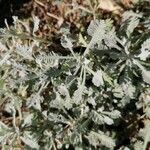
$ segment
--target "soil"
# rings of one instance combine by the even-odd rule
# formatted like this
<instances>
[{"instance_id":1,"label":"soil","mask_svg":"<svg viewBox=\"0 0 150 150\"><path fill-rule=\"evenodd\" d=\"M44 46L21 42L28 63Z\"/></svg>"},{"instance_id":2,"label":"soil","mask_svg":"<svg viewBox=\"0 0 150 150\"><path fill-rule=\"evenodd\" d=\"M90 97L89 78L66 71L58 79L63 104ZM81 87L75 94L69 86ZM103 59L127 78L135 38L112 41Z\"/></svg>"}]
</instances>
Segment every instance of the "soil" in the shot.
<instances>
[{"instance_id":1,"label":"soil","mask_svg":"<svg viewBox=\"0 0 150 150\"><path fill-rule=\"evenodd\" d=\"M89 9L83 10L79 9L72 11L73 7L71 3L71 1L65 0L62 1L61 4L54 2L56 1L44 0L0 0L0 27L4 27L5 25L5 19L7 19L8 24L12 25L13 19L12 21L12 16L17 16L21 19L23 19L31 17L31 13L39 17L41 21L40 24L40 30L43 37L49 37L47 36L58 34L60 27L67 24L71 27L71 31L76 33L84 29L81 28L87 28L91 19L93 19L93 13L89 13L85 12ZM120 16L114 16L110 11L96 10L99 11L100 16L104 18L112 18L115 19L113 20L118 22L118 17ZM88 8L88 7L84 0L78 0L76 1L78 6L83 6L84 8ZM86 15L81 15L81 13L85 14Z\"/></svg>"},{"instance_id":2,"label":"soil","mask_svg":"<svg viewBox=\"0 0 150 150\"><path fill-rule=\"evenodd\" d=\"M15 15L22 17L20 18L24 17L28 17L29 16L31 11L30 7L28 7L28 9L26 9L26 12L25 9L22 9L26 7L27 8L26 6L26 5L30 6L28 5L32 6L30 5L31 1L32 0L0 0L0 27L4 27L5 25L4 21L5 21L6 18L8 20L6 21L10 24L11 24L13 20L12 21L12 16L16 16Z\"/></svg>"}]
</instances>

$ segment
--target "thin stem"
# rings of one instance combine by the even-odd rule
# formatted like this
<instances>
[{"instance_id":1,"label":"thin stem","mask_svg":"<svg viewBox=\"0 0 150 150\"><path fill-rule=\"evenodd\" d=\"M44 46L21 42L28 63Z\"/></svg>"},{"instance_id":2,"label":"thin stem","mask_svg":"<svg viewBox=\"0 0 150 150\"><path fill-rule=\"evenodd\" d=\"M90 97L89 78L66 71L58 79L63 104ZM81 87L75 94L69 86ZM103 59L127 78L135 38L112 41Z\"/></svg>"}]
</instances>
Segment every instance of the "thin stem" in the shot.
<instances>
[{"instance_id":1,"label":"thin stem","mask_svg":"<svg viewBox=\"0 0 150 150\"><path fill-rule=\"evenodd\" d=\"M60 20L62 18L55 15L48 12L47 14L48 16L53 18L57 20Z\"/></svg>"},{"instance_id":2,"label":"thin stem","mask_svg":"<svg viewBox=\"0 0 150 150\"><path fill-rule=\"evenodd\" d=\"M93 75L95 74L95 72L87 66L84 67Z\"/></svg>"},{"instance_id":3,"label":"thin stem","mask_svg":"<svg viewBox=\"0 0 150 150\"><path fill-rule=\"evenodd\" d=\"M63 111L68 117L71 121L75 121L74 120L68 113L63 106L61 108Z\"/></svg>"},{"instance_id":4,"label":"thin stem","mask_svg":"<svg viewBox=\"0 0 150 150\"><path fill-rule=\"evenodd\" d=\"M79 63L80 61L75 54L72 48L69 48L69 49L74 57Z\"/></svg>"},{"instance_id":5,"label":"thin stem","mask_svg":"<svg viewBox=\"0 0 150 150\"><path fill-rule=\"evenodd\" d=\"M92 38L90 42L87 46L86 49L87 50L85 50L83 55L84 57L88 54L90 50L91 44L93 42Z\"/></svg>"},{"instance_id":6,"label":"thin stem","mask_svg":"<svg viewBox=\"0 0 150 150\"><path fill-rule=\"evenodd\" d=\"M41 2L37 0L33 0L36 1L34 2L43 7L45 7L45 5Z\"/></svg>"}]
</instances>

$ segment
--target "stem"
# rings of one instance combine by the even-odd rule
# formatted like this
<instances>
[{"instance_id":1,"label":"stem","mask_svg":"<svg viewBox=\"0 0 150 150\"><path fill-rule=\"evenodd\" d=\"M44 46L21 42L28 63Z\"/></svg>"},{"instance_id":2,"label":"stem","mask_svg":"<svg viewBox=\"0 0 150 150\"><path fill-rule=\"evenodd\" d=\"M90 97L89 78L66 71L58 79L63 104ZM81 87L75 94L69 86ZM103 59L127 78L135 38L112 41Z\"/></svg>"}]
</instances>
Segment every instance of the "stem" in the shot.
<instances>
[{"instance_id":1,"label":"stem","mask_svg":"<svg viewBox=\"0 0 150 150\"><path fill-rule=\"evenodd\" d=\"M137 60L133 59L133 63L138 66L141 70L144 70L144 68Z\"/></svg>"},{"instance_id":2,"label":"stem","mask_svg":"<svg viewBox=\"0 0 150 150\"><path fill-rule=\"evenodd\" d=\"M87 66L84 67L93 75L95 74L95 72Z\"/></svg>"},{"instance_id":3,"label":"stem","mask_svg":"<svg viewBox=\"0 0 150 150\"><path fill-rule=\"evenodd\" d=\"M45 5L41 2L37 0L33 0L36 1L34 2L43 7L45 7Z\"/></svg>"},{"instance_id":4,"label":"stem","mask_svg":"<svg viewBox=\"0 0 150 150\"><path fill-rule=\"evenodd\" d=\"M62 18L50 13L47 13L48 16L53 18L57 20L63 19Z\"/></svg>"},{"instance_id":5,"label":"stem","mask_svg":"<svg viewBox=\"0 0 150 150\"><path fill-rule=\"evenodd\" d=\"M89 52L91 46L92 40L91 40L89 44L87 46L86 50L84 52L83 56L85 57Z\"/></svg>"},{"instance_id":6,"label":"stem","mask_svg":"<svg viewBox=\"0 0 150 150\"><path fill-rule=\"evenodd\" d=\"M79 63L80 61L76 56L72 48L69 48L70 51L74 57Z\"/></svg>"},{"instance_id":7,"label":"stem","mask_svg":"<svg viewBox=\"0 0 150 150\"><path fill-rule=\"evenodd\" d=\"M82 85L83 87L85 85L86 77L86 68L84 68L83 78Z\"/></svg>"},{"instance_id":8,"label":"stem","mask_svg":"<svg viewBox=\"0 0 150 150\"><path fill-rule=\"evenodd\" d=\"M61 108L63 111L68 117L71 121L75 121L74 120L68 113L63 106Z\"/></svg>"},{"instance_id":9,"label":"stem","mask_svg":"<svg viewBox=\"0 0 150 150\"><path fill-rule=\"evenodd\" d=\"M45 83L45 81L40 88L37 94L40 95L41 91L42 93L43 88L46 88L49 83L50 82Z\"/></svg>"}]
</instances>

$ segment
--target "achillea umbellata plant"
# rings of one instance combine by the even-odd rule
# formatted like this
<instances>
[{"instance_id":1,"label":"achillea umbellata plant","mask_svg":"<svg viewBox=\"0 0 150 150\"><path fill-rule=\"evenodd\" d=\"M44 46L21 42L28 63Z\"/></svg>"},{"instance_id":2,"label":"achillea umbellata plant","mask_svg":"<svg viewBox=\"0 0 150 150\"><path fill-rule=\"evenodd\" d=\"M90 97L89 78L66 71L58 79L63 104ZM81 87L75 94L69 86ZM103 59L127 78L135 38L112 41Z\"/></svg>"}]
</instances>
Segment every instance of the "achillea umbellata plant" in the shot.
<instances>
[{"instance_id":1,"label":"achillea umbellata plant","mask_svg":"<svg viewBox=\"0 0 150 150\"><path fill-rule=\"evenodd\" d=\"M125 131L119 131L120 125L124 119L124 114L136 115L137 119L148 118L144 122L144 128L137 132L135 136L130 137L131 143L121 149L133 149L137 150L146 149L147 145L150 140L150 124L149 120L150 114L150 69L149 59L150 53L150 25L143 13L135 13L132 11L128 11L123 14L122 22L120 28L116 30L111 19L103 20L92 20L87 30L86 34L80 33L73 38L68 29L62 28L61 44L67 52L66 56L59 50L57 54L53 49L48 49L47 44L50 44L51 41L46 42L35 35L39 28L40 19L33 15L33 28L30 27L28 21L20 21L17 17L13 17L14 21L14 25L0 30L0 104L4 111L8 113L10 118L10 124L6 124L2 117L0 124L0 141L2 149L31 149L44 150L69 149L82 150L115 149L121 142L119 141L129 134L123 135ZM74 46L82 47L83 50L76 52ZM127 128L135 124L122 124L123 128ZM143 111L142 116L137 115L139 109Z\"/></svg>"}]
</instances>

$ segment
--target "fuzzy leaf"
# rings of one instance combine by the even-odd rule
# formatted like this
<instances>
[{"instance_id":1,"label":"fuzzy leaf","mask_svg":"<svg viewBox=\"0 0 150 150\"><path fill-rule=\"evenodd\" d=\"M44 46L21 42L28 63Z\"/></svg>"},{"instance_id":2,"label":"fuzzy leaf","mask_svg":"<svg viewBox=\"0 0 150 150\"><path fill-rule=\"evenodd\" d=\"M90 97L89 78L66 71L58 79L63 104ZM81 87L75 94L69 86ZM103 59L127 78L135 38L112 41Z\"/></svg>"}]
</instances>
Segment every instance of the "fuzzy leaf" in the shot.
<instances>
[{"instance_id":1,"label":"fuzzy leaf","mask_svg":"<svg viewBox=\"0 0 150 150\"><path fill-rule=\"evenodd\" d=\"M65 35L61 37L61 45L65 48L72 49L73 47L73 45L70 39Z\"/></svg>"},{"instance_id":2,"label":"fuzzy leaf","mask_svg":"<svg viewBox=\"0 0 150 150\"><path fill-rule=\"evenodd\" d=\"M115 145L115 144L114 140L110 137L106 136L104 133L99 131L99 133L92 131L88 134L88 136L87 137L90 143L91 144L96 147L97 146L103 145L107 147L107 148L111 148L112 149Z\"/></svg>"},{"instance_id":3,"label":"fuzzy leaf","mask_svg":"<svg viewBox=\"0 0 150 150\"><path fill-rule=\"evenodd\" d=\"M27 100L27 105L29 108L32 107L36 109L41 111L41 102L43 102L43 97L39 95L35 94L31 95Z\"/></svg>"},{"instance_id":4,"label":"fuzzy leaf","mask_svg":"<svg viewBox=\"0 0 150 150\"><path fill-rule=\"evenodd\" d=\"M114 123L114 122L111 118L107 116L103 116L104 120L105 123L109 125L115 124Z\"/></svg>"},{"instance_id":5,"label":"fuzzy leaf","mask_svg":"<svg viewBox=\"0 0 150 150\"><path fill-rule=\"evenodd\" d=\"M97 21L99 20L95 20L91 21L91 22L87 30L88 33L92 38L89 44L89 46L90 48L94 46L96 44L100 45L99 44L101 43L102 39L104 39L106 33L110 30L111 30L112 23L111 20L103 20Z\"/></svg>"},{"instance_id":6,"label":"fuzzy leaf","mask_svg":"<svg viewBox=\"0 0 150 150\"><path fill-rule=\"evenodd\" d=\"M18 54L26 59L31 60L33 60L32 53L32 47L26 46L28 45L23 45L17 44L16 47L16 51Z\"/></svg>"},{"instance_id":7,"label":"fuzzy leaf","mask_svg":"<svg viewBox=\"0 0 150 150\"><path fill-rule=\"evenodd\" d=\"M150 71L148 71L144 69L142 69L142 75L143 79L146 83L150 84Z\"/></svg>"},{"instance_id":8,"label":"fuzzy leaf","mask_svg":"<svg viewBox=\"0 0 150 150\"><path fill-rule=\"evenodd\" d=\"M114 110L110 112L104 111L102 113L109 116L114 119L116 119L120 117L121 117L121 115L120 111L116 110Z\"/></svg>"},{"instance_id":9,"label":"fuzzy leaf","mask_svg":"<svg viewBox=\"0 0 150 150\"><path fill-rule=\"evenodd\" d=\"M24 119L22 126L22 127L26 126L30 126L32 122L33 116L35 115L31 114L28 114Z\"/></svg>"},{"instance_id":10,"label":"fuzzy leaf","mask_svg":"<svg viewBox=\"0 0 150 150\"><path fill-rule=\"evenodd\" d=\"M103 71L99 70L96 72L95 73L92 79L93 84L98 87L102 85L104 85L103 76L102 77L102 72Z\"/></svg>"},{"instance_id":11,"label":"fuzzy leaf","mask_svg":"<svg viewBox=\"0 0 150 150\"><path fill-rule=\"evenodd\" d=\"M128 37L129 37L134 30L137 26L139 23L139 19L135 18L132 18L128 25L126 33Z\"/></svg>"},{"instance_id":12,"label":"fuzzy leaf","mask_svg":"<svg viewBox=\"0 0 150 150\"><path fill-rule=\"evenodd\" d=\"M139 57L141 60L145 61L150 55L150 38L148 39L143 43L141 49L141 53L136 57Z\"/></svg>"},{"instance_id":13,"label":"fuzzy leaf","mask_svg":"<svg viewBox=\"0 0 150 150\"><path fill-rule=\"evenodd\" d=\"M24 136L21 136L20 139L27 145L31 148L33 149L37 149L38 150L39 148L39 146L36 140L30 133L31 132L26 131L25 133L24 131Z\"/></svg>"}]
</instances>

